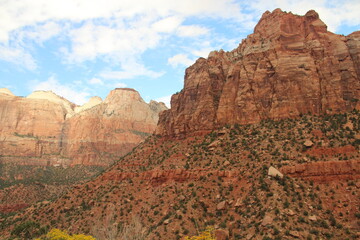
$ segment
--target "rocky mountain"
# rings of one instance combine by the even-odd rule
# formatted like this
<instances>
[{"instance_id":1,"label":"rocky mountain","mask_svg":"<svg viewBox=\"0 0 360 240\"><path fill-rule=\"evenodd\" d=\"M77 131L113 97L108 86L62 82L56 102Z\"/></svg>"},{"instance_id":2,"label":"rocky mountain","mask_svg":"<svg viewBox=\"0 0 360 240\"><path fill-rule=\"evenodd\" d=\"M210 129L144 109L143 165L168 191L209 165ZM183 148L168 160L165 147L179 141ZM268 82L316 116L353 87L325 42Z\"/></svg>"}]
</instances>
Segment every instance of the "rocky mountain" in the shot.
<instances>
[{"instance_id":1,"label":"rocky mountain","mask_svg":"<svg viewBox=\"0 0 360 240\"><path fill-rule=\"evenodd\" d=\"M319 19L319 15L312 9L303 16L299 16L276 9L272 12L265 12L251 35L244 39L238 47L230 52L218 51L211 52L207 59L201 58L193 65L186 70L184 87L181 92L172 96L170 109L161 114L156 133L161 135L172 136L181 136L209 131L225 124L246 124L259 122L264 119L280 119L297 117L309 113L313 114L334 113L360 108L360 30L347 36L338 35L328 31L326 25Z\"/></svg>"},{"instance_id":2,"label":"rocky mountain","mask_svg":"<svg viewBox=\"0 0 360 240\"><path fill-rule=\"evenodd\" d=\"M25 234L35 237L42 235L46 229L56 228L65 229L72 233L90 234L99 239L145 239L182 239L186 236L197 234L208 226L213 226L216 240L235 239L357 239L360 235L359 209L360 167L359 54L360 40L358 31L345 37L328 32L325 25L314 11L310 11L304 16L299 16L276 9L263 15L254 32L231 52L212 52L207 59L202 58L186 70L184 90L172 97L172 108L161 113L156 132L96 178L75 186L57 199L32 206L15 215L3 215L0 219L0 235L4 238L24 238ZM114 115L112 107L103 106L104 119ZM77 126L75 121L66 126L64 133ZM104 130L97 137L102 138L102 134L112 134ZM71 142L67 141L66 149L71 149ZM85 152L83 162L89 161ZM93 119L92 125L97 126L97 122ZM80 131L80 136L88 136Z\"/></svg>"},{"instance_id":3,"label":"rocky mountain","mask_svg":"<svg viewBox=\"0 0 360 240\"><path fill-rule=\"evenodd\" d=\"M0 94L0 149L1 163L15 163L29 165L74 165L78 164L89 165L108 165L128 152L153 132L157 124L159 112L166 109L164 104L153 101L149 104L145 103L138 93L132 89L116 89L110 92L109 96L103 101L98 97L91 98L89 102L80 107L49 91L35 91L26 98L14 96L8 89L1 89Z\"/></svg>"}]
</instances>

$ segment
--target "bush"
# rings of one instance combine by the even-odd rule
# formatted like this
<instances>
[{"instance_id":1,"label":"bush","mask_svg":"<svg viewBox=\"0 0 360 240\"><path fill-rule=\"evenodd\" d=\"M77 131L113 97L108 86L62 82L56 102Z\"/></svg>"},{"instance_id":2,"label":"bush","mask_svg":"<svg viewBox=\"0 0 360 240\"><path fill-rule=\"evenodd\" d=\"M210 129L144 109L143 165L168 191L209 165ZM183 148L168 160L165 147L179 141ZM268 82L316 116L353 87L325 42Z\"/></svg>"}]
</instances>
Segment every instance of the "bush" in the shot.
<instances>
[{"instance_id":1,"label":"bush","mask_svg":"<svg viewBox=\"0 0 360 240\"><path fill-rule=\"evenodd\" d=\"M209 226L206 229L206 230L199 234L200 235L190 237L186 236L185 239L186 240L215 240L214 232L214 228Z\"/></svg>"},{"instance_id":2,"label":"bush","mask_svg":"<svg viewBox=\"0 0 360 240\"><path fill-rule=\"evenodd\" d=\"M12 230L11 234L12 236L21 238L26 239L31 239L39 236L46 233L47 231L46 227L40 227L40 224L32 221L27 221L18 225Z\"/></svg>"},{"instance_id":3,"label":"bush","mask_svg":"<svg viewBox=\"0 0 360 240\"><path fill-rule=\"evenodd\" d=\"M39 238L35 240L96 240L94 237L81 234L75 235L69 235L66 231L62 231L58 229L53 229L49 232L48 232L45 238Z\"/></svg>"}]
</instances>

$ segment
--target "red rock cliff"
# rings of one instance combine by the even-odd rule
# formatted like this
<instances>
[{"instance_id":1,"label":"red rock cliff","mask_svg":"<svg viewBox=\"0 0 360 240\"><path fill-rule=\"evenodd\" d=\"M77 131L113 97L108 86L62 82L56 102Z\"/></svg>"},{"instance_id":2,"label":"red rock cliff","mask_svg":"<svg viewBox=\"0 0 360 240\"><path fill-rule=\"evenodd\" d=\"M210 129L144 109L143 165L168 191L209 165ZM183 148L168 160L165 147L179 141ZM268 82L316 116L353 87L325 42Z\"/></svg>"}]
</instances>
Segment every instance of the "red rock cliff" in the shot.
<instances>
[{"instance_id":1,"label":"red rock cliff","mask_svg":"<svg viewBox=\"0 0 360 240\"><path fill-rule=\"evenodd\" d=\"M63 154L75 160L71 164L76 164L95 165L101 163L102 165L109 164L114 160L127 153L134 147L140 143L146 137L154 132L158 119L159 112L166 109L165 105L157 103L153 101L149 104L145 103L137 91L130 89L114 89L107 97L104 102L78 114L67 120L64 125Z\"/></svg>"},{"instance_id":2,"label":"red rock cliff","mask_svg":"<svg viewBox=\"0 0 360 240\"><path fill-rule=\"evenodd\" d=\"M318 14L312 10L307 12L305 16L299 16L276 9L272 12L265 12L255 28L254 33L248 36L237 48L230 52L219 51L211 52L207 59L201 58L193 65L186 70L184 87L181 92L172 96L170 109L161 114L156 133L165 136L183 136L190 133L208 131L222 125L238 123L242 124L253 123L269 118L273 119L292 118L306 113L319 114L326 112L334 113L360 107L360 40L360 32L355 32L347 36L338 35L327 31L327 27L319 18Z\"/></svg>"},{"instance_id":3,"label":"red rock cliff","mask_svg":"<svg viewBox=\"0 0 360 240\"><path fill-rule=\"evenodd\" d=\"M8 89L0 89L0 162L8 162L31 165L64 164L107 165L128 152L148 135L152 134L157 124L159 112L166 109L164 104L153 101L149 104L145 103L137 92L132 89L116 89L110 92L109 96L102 102L100 98L92 98L89 102L80 107L50 92L40 91L35 92L25 98L14 96Z\"/></svg>"}]
</instances>

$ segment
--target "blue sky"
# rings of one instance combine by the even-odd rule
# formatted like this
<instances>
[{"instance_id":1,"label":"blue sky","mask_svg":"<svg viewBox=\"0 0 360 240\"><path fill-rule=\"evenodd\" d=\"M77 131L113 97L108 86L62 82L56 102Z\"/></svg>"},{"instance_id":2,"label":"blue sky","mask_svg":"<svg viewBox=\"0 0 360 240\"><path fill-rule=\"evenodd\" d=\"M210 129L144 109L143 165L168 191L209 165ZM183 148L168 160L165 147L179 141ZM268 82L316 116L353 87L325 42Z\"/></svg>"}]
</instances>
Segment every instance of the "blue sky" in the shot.
<instances>
[{"instance_id":1,"label":"blue sky","mask_svg":"<svg viewBox=\"0 0 360 240\"><path fill-rule=\"evenodd\" d=\"M331 31L345 35L360 29L360 1L356 0L333 1L311 0L256 0L252 1L228 0L184 0L180 1L160 0L15 0L0 0L0 87L9 88L15 95L26 96L35 90L51 90L77 104L82 105L92 96L99 96L104 99L111 90L117 87L128 87L136 89L147 102L151 99L163 101L168 104L172 94L182 89L185 68L191 65L198 57L207 57L210 51L222 49L228 51L238 46L242 39L252 32L255 25L264 11L278 8L302 15L311 9L315 9Z\"/></svg>"}]
</instances>

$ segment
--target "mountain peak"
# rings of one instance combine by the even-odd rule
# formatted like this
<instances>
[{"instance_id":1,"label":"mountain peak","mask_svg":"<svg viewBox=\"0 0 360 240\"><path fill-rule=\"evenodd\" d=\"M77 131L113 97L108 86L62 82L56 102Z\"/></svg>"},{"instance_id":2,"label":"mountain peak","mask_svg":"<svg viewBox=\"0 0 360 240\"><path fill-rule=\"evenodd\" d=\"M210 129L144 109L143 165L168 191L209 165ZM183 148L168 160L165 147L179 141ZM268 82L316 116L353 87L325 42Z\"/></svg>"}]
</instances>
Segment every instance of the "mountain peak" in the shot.
<instances>
[{"instance_id":1,"label":"mountain peak","mask_svg":"<svg viewBox=\"0 0 360 240\"><path fill-rule=\"evenodd\" d=\"M247 124L259 122L265 119L274 119L295 118L307 113L315 114L332 113L337 113L354 109L360 109L360 40L358 32L351 34L346 37L329 32L316 11L311 10L302 16L276 9L271 12L265 12L254 29L254 33L247 36L236 49L229 52L215 51L210 53L208 59L200 58L190 67L186 71L183 90L172 97L171 109L161 113L156 133L164 136L179 137L186 136L190 134L205 133L227 124Z\"/></svg>"},{"instance_id":2,"label":"mountain peak","mask_svg":"<svg viewBox=\"0 0 360 240\"><path fill-rule=\"evenodd\" d=\"M15 96L9 89L5 88L0 88L0 94L4 94L8 95Z\"/></svg>"},{"instance_id":3,"label":"mountain peak","mask_svg":"<svg viewBox=\"0 0 360 240\"><path fill-rule=\"evenodd\" d=\"M104 101L106 103L113 102L136 101L145 102L137 91L131 88L115 88L115 89L111 91Z\"/></svg>"}]
</instances>

